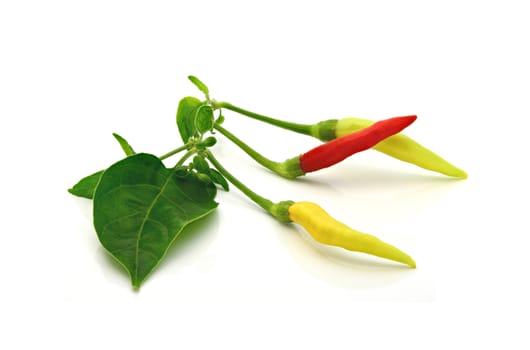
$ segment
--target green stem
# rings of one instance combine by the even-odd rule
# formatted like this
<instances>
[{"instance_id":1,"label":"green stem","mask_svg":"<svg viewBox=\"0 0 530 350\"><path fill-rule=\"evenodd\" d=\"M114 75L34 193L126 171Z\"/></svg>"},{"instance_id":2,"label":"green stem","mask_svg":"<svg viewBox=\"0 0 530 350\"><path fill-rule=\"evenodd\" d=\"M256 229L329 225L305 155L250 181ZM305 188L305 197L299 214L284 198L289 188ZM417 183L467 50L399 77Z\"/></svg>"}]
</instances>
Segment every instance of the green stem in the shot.
<instances>
[{"instance_id":1,"label":"green stem","mask_svg":"<svg viewBox=\"0 0 530 350\"><path fill-rule=\"evenodd\" d=\"M183 155L183 157L179 160L175 166L176 167L183 165L183 164L189 157L197 152L195 149L191 149Z\"/></svg>"},{"instance_id":2,"label":"green stem","mask_svg":"<svg viewBox=\"0 0 530 350\"><path fill-rule=\"evenodd\" d=\"M220 173L242 192L253 201L265 210L270 213L273 208L274 203L267 199L259 195L250 189L242 183L223 167L214 156L210 151L206 151L207 158Z\"/></svg>"},{"instance_id":3,"label":"green stem","mask_svg":"<svg viewBox=\"0 0 530 350\"><path fill-rule=\"evenodd\" d=\"M213 101L213 107L216 109L220 108L224 108L238 113L254 119L274 125L278 127L292 131L309 136L313 136L313 125L302 124L294 123L272 118L249 111L233 105L227 102L221 102Z\"/></svg>"},{"instance_id":4,"label":"green stem","mask_svg":"<svg viewBox=\"0 0 530 350\"><path fill-rule=\"evenodd\" d=\"M219 125L215 125L214 128L243 150L246 153L257 162L263 166L271 170L276 172L276 170L280 164L280 163L271 160L265 157L251 147L249 146L240 139L226 129Z\"/></svg>"},{"instance_id":5,"label":"green stem","mask_svg":"<svg viewBox=\"0 0 530 350\"><path fill-rule=\"evenodd\" d=\"M241 140L229 131L218 124L213 127L239 147L252 158L261 165L285 178L292 179L302 175L305 173L300 169L299 156L282 162L275 162L265 157Z\"/></svg>"},{"instance_id":6,"label":"green stem","mask_svg":"<svg viewBox=\"0 0 530 350\"><path fill-rule=\"evenodd\" d=\"M160 160L163 160L168 158L188 148L188 146L190 145L186 144L173 150L159 157Z\"/></svg>"}]
</instances>

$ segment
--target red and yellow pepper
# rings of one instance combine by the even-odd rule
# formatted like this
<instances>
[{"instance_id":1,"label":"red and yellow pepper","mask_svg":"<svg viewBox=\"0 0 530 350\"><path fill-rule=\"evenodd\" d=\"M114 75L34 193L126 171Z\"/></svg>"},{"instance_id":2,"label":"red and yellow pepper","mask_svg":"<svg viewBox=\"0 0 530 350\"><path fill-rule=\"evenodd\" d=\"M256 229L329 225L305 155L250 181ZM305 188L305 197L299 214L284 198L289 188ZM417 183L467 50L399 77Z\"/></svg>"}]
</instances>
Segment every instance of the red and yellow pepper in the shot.
<instances>
[{"instance_id":1,"label":"red and yellow pepper","mask_svg":"<svg viewBox=\"0 0 530 350\"><path fill-rule=\"evenodd\" d=\"M373 149L405 162L410 163L425 169L443 174L447 176L464 179L468 176L466 172L452 164L440 156L404 134L400 133L395 135L391 136L372 147ZM332 141L358 132L376 124L371 120L359 118L346 118L339 120L329 120L318 123L312 126L311 134L323 141L334 142Z\"/></svg>"}]
</instances>

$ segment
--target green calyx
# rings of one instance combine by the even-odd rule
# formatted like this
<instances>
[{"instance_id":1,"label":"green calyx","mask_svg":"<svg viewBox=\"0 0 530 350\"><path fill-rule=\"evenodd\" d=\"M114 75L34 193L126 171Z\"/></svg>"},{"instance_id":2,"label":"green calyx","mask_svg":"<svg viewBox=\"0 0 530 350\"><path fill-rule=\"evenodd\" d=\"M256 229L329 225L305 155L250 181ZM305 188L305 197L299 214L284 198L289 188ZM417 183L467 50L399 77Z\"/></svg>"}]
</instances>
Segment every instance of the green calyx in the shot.
<instances>
[{"instance_id":1,"label":"green calyx","mask_svg":"<svg viewBox=\"0 0 530 350\"><path fill-rule=\"evenodd\" d=\"M288 210L290 206L294 204L294 202L289 200L285 201L283 201L276 203L274 203L269 209L269 213L279 221L283 223L288 223L292 221L290 218L289 212Z\"/></svg>"},{"instance_id":2,"label":"green calyx","mask_svg":"<svg viewBox=\"0 0 530 350\"><path fill-rule=\"evenodd\" d=\"M338 120L334 119L329 120L325 120L311 126L311 136L312 136L324 142L330 141L336 138L336 129Z\"/></svg>"},{"instance_id":3,"label":"green calyx","mask_svg":"<svg viewBox=\"0 0 530 350\"><path fill-rule=\"evenodd\" d=\"M300 163L300 158L301 157L298 156L288 159L283 162L279 163L275 163L269 168L279 175L285 178L289 179L293 179L297 177L302 176L306 174L301 168Z\"/></svg>"}]
</instances>

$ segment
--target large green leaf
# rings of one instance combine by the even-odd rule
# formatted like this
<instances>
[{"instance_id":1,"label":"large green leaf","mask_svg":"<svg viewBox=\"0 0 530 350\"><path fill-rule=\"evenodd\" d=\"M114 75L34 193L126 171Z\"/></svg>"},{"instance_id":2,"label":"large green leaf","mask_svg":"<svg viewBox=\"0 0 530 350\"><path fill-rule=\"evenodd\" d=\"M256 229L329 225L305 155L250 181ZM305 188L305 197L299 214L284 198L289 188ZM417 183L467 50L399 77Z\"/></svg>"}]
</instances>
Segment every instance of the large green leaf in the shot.
<instances>
[{"instance_id":1,"label":"large green leaf","mask_svg":"<svg viewBox=\"0 0 530 350\"><path fill-rule=\"evenodd\" d=\"M104 172L94 195L94 224L99 240L108 252L116 258L128 271L133 287L138 288L151 271L155 268L175 239L187 224L203 217L214 210L218 204L214 201L216 190L214 185L202 182L192 173L188 172L176 174L175 170L166 168L158 158L152 155L140 153L126 158L114 164Z\"/></svg>"},{"instance_id":2,"label":"large green leaf","mask_svg":"<svg viewBox=\"0 0 530 350\"><path fill-rule=\"evenodd\" d=\"M185 97L180 100L177 112L176 119L179 132L184 143L187 143L189 138L193 136L197 133L195 122L196 115L197 113L197 109L201 106L202 102L196 98L192 97Z\"/></svg>"}]
</instances>

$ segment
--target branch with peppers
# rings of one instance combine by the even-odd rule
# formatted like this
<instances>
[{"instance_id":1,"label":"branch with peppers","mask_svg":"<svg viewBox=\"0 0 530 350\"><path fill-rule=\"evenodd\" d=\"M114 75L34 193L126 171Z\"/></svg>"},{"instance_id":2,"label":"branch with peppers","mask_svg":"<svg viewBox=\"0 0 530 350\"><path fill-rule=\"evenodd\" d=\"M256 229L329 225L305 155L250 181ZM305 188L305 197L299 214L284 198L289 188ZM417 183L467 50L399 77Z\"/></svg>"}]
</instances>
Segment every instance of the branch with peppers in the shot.
<instances>
[{"instance_id":1,"label":"branch with peppers","mask_svg":"<svg viewBox=\"0 0 530 350\"><path fill-rule=\"evenodd\" d=\"M190 80L205 96L204 100L186 96L179 102L176 119L177 125L183 144L161 156L144 153L136 153L130 144L118 134L113 134L125 153L125 157L107 168L85 177L68 191L74 195L93 200L93 223L99 240L108 253L118 261L129 274L133 288L138 289L163 258L172 244L187 225L212 213L218 205L215 199L218 188L228 192L230 183L278 221L284 223L295 223L303 227L317 242L383 258L415 268L417 264L410 256L399 249L371 235L357 231L336 220L317 204L305 201L286 200L275 202L265 198L249 188L224 167L213 153L217 140L214 135L218 133L238 146L260 165L285 178L292 179L332 166L359 152L374 149L398 159L438 173L457 178L467 178L465 172L400 132L417 120L415 115L387 119L374 122L366 119L352 118L337 120L327 120L314 124L300 124L272 118L243 109L226 102L219 102L210 98L208 87L196 77L190 76ZM223 108L290 131L314 137L324 142L301 155L279 162L268 159L221 125L224 121ZM163 161L178 154L182 157L168 168Z\"/></svg>"}]
</instances>

